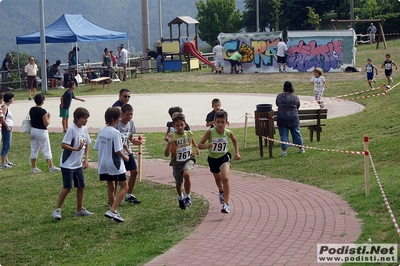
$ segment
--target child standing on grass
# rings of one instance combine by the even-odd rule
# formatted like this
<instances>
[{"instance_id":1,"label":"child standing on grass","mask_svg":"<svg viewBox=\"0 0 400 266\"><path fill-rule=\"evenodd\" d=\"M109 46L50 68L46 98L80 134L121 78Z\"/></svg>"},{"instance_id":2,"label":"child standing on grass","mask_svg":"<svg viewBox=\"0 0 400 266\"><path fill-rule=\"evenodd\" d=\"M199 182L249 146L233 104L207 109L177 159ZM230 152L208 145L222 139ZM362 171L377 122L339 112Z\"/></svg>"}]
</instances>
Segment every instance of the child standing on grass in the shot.
<instances>
[{"instance_id":1,"label":"child standing on grass","mask_svg":"<svg viewBox=\"0 0 400 266\"><path fill-rule=\"evenodd\" d=\"M104 214L106 218L112 219L117 222L122 222L124 221L120 214L118 213L117 208L122 200L123 200L128 190L128 183L126 179L126 171L124 163L129 161L129 157L124 154L122 144L120 132L115 128L121 120L121 109L114 107L109 107L105 113L105 118L106 126L100 129L94 148L94 149L98 151L98 172L100 177L100 181L107 181L108 193L108 197L110 205L109 210ZM116 196L115 193L115 181L119 182L120 186L120 190Z\"/></svg>"},{"instance_id":2,"label":"child standing on grass","mask_svg":"<svg viewBox=\"0 0 400 266\"><path fill-rule=\"evenodd\" d=\"M173 107L169 108L168 112L172 120L175 116L183 112L182 108L178 106ZM166 127L167 125L167 129L166 134L164 138L164 140L168 141L168 135L173 134L175 131L175 127L174 129L172 121L168 121ZM190 129L190 127L187 123L185 127L184 131L185 130L189 131Z\"/></svg>"},{"instance_id":3,"label":"child standing on grass","mask_svg":"<svg viewBox=\"0 0 400 266\"><path fill-rule=\"evenodd\" d=\"M230 213L229 201L230 193L229 177L228 177L231 164L231 153L228 152L228 140L231 139L235 150L234 159L239 161L240 157L237 139L231 131L225 128L228 121L228 114L224 111L218 111L215 115L215 127L208 130L198 145L200 149L208 149L209 153L208 158L208 162L210 170L213 174L217 186L219 191L219 198L222 205L221 213Z\"/></svg>"},{"instance_id":4,"label":"child standing on grass","mask_svg":"<svg viewBox=\"0 0 400 266\"><path fill-rule=\"evenodd\" d=\"M322 97L326 83L324 76L323 78L323 73L321 68L315 68L313 71L313 75L314 75L311 79L311 84L315 85L314 86L314 91L315 99L318 103L321 109L324 108L324 103L323 105Z\"/></svg>"},{"instance_id":5,"label":"child standing on grass","mask_svg":"<svg viewBox=\"0 0 400 266\"><path fill-rule=\"evenodd\" d=\"M88 167L89 153L88 147L91 141L86 125L90 115L87 109L80 107L74 111L73 116L74 117L73 124L67 131L62 141L62 152L60 160L60 164L63 181L63 188L59 195L56 210L53 211L52 216L54 219L61 220L61 207L72 187L72 180L77 190L76 194L77 200L77 210L75 213L76 216L90 216L94 214L86 210L83 206L84 189L85 185L83 170ZM82 160L84 154L86 155L82 166Z\"/></svg>"},{"instance_id":6,"label":"child standing on grass","mask_svg":"<svg viewBox=\"0 0 400 266\"><path fill-rule=\"evenodd\" d=\"M217 40L215 40L214 44L216 45L213 47L213 51L215 59L214 65L214 69L213 73L216 74L221 74L224 70L224 62L223 53L224 47L220 45L219 41ZM221 69L218 68L221 67Z\"/></svg>"},{"instance_id":7,"label":"child standing on grass","mask_svg":"<svg viewBox=\"0 0 400 266\"><path fill-rule=\"evenodd\" d=\"M124 155L129 156L129 161L127 162L124 161L125 167L127 171L130 171L130 176L128 184L129 186L125 199L126 202L138 204L142 202L132 194L134 188L137 176L138 171L137 170L137 165L131 150L130 143L134 145L141 145L142 141L135 139L133 136L136 132L134 121L132 120L133 114L133 108L130 104L126 104L121 107L122 117L121 121L117 125L116 129L120 132L122 140L123 150Z\"/></svg>"},{"instance_id":8,"label":"child standing on grass","mask_svg":"<svg viewBox=\"0 0 400 266\"><path fill-rule=\"evenodd\" d=\"M371 89L375 89L374 88L372 84L373 82L375 83L374 73L374 69L377 76L378 75L377 68L372 64L372 60L371 59L367 59L367 64L365 68L365 71L367 75L367 78L369 86Z\"/></svg>"},{"instance_id":9,"label":"child standing on grass","mask_svg":"<svg viewBox=\"0 0 400 266\"><path fill-rule=\"evenodd\" d=\"M60 116L62 119L63 132L65 133L68 128L69 110L69 109L71 105L72 99L78 100L82 102L85 102L85 100L80 98L75 97L74 93L75 87L76 89L75 82L73 81L69 81L68 84L68 88L60 99L61 103L60 104Z\"/></svg>"},{"instance_id":10,"label":"child standing on grass","mask_svg":"<svg viewBox=\"0 0 400 266\"><path fill-rule=\"evenodd\" d=\"M196 143L193 137L193 133L190 131L185 131L184 129L186 125L184 114L177 114L173 119L173 125L176 131L172 134L168 135L168 143L163 154L167 157L172 154L170 165L173 167L173 175L175 179L176 189L178 196L179 207L183 210L188 206L192 205L190 194L191 186L190 174L195 164L195 160L194 153L199 156L199 151ZM183 184L187 196L183 195L182 189ZM192 146L196 148L195 153L192 152Z\"/></svg>"},{"instance_id":11,"label":"child standing on grass","mask_svg":"<svg viewBox=\"0 0 400 266\"><path fill-rule=\"evenodd\" d=\"M387 78L387 84L388 86L393 83L392 74L393 65L396 67L396 71L398 68L397 64L393 61L391 60L390 55L391 54L386 54L386 59L383 63L381 67L385 69L385 75Z\"/></svg>"}]
</instances>

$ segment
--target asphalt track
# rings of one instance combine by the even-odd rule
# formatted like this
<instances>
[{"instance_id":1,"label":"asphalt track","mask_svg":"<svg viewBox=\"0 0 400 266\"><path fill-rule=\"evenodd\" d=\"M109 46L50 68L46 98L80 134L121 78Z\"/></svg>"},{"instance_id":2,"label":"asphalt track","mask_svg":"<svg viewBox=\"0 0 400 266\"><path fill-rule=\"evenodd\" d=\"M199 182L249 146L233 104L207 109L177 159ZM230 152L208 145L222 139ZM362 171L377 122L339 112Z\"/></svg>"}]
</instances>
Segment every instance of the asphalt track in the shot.
<instances>
[{"instance_id":1,"label":"asphalt track","mask_svg":"<svg viewBox=\"0 0 400 266\"><path fill-rule=\"evenodd\" d=\"M228 112L230 124L230 128L242 127L244 122L244 114L249 112L252 116L257 104L273 104L276 109L275 102L276 95L269 94L207 93L188 93L180 94L170 93L168 94L132 94L129 102L134 108L134 119L138 132L162 132L166 130L166 122L170 120L168 109L173 106L178 106L182 107L188 123L192 129L206 129L205 124L205 118L208 112L212 111L211 102L213 98L218 98L221 100L223 109ZM75 92L77 97L85 99L85 102L73 100L70 110L70 123L72 123L72 113L78 107L84 107L90 111L90 117L87 126L91 132L97 132L104 124L104 112L109 107L118 99L118 95L88 96L80 96L78 88ZM328 110L328 119L353 114L362 110L363 106L351 101L343 101L331 100L324 105ZM51 114L51 122L48 128L50 132L62 132L61 118L59 118L59 107L60 101L58 97L46 99L43 107ZM19 130L19 127L34 103L33 101L15 99L10 108L12 110L14 123L15 131ZM314 97L309 96L299 96L302 103L314 101ZM318 108L318 104L307 104L301 106L301 109L307 109ZM249 119L249 126L254 125L254 120Z\"/></svg>"}]
</instances>

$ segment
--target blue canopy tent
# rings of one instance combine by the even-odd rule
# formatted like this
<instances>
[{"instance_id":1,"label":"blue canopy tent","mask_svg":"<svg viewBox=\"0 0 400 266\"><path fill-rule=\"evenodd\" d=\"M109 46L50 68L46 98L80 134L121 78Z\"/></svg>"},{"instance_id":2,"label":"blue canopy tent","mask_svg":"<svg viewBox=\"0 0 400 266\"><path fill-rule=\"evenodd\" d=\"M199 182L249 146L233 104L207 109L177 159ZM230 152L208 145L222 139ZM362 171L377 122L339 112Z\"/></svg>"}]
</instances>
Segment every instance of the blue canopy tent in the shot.
<instances>
[{"instance_id":1,"label":"blue canopy tent","mask_svg":"<svg viewBox=\"0 0 400 266\"><path fill-rule=\"evenodd\" d=\"M128 33L109 30L96 25L87 20L80 14L63 14L57 21L45 28L45 33L46 43L60 43L83 42L115 40L128 40ZM22 44L40 44L40 31L36 31L36 32L16 37L17 45Z\"/></svg>"},{"instance_id":2,"label":"blue canopy tent","mask_svg":"<svg viewBox=\"0 0 400 266\"><path fill-rule=\"evenodd\" d=\"M128 33L110 30L101 27L92 23L86 19L80 14L63 14L57 21L45 28L45 43L69 43L101 41L122 40L128 40ZM17 45L24 44L40 44L40 30L32 33L16 37L16 41ZM129 50L129 40L128 42L128 52Z\"/></svg>"}]
</instances>

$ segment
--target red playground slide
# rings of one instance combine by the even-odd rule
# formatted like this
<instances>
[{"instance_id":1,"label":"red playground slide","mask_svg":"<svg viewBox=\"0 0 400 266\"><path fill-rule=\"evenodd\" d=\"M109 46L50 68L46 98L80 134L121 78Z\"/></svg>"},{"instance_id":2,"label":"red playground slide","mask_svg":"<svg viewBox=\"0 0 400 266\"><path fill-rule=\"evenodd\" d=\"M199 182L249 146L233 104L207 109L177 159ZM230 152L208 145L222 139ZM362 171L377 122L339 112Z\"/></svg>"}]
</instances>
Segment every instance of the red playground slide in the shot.
<instances>
[{"instance_id":1,"label":"red playground slide","mask_svg":"<svg viewBox=\"0 0 400 266\"><path fill-rule=\"evenodd\" d=\"M214 66L214 64L201 55L196 49L194 44L190 42L184 42L183 45L183 49L184 53L190 53L192 54L202 62L207 65L212 66Z\"/></svg>"}]
</instances>

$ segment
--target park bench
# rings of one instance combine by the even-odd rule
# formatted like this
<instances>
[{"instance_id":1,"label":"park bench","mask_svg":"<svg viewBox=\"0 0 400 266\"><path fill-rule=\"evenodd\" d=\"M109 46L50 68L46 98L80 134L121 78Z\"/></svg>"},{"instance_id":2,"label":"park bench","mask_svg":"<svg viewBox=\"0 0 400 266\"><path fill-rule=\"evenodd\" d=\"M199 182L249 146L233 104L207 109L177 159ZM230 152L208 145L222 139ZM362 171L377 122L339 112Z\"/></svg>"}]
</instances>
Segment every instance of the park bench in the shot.
<instances>
[{"instance_id":1,"label":"park bench","mask_svg":"<svg viewBox=\"0 0 400 266\"><path fill-rule=\"evenodd\" d=\"M260 157L263 157L263 137L268 137L274 140L275 130L277 127L276 123L277 111L263 112L255 111L255 121L256 135L259 136L259 141ZM310 141L312 143L315 131L317 136L317 141L320 141L320 136L322 131L322 127L327 125L321 122L322 119L327 119L327 109L306 109L304 110L298 110L300 123L300 127L307 127L310 133ZM273 141L268 141L264 139L265 146L269 146L269 156L272 157L272 153ZM308 122L301 122L306 121Z\"/></svg>"},{"instance_id":2,"label":"park bench","mask_svg":"<svg viewBox=\"0 0 400 266\"><path fill-rule=\"evenodd\" d=\"M92 85L94 84L97 92L98 88L98 82L102 82L103 83L103 87L104 89L104 84L107 83L108 85L108 89L109 87L110 81L110 77L98 77L100 78L92 79L90 81L91 89L92 91Z\"/></svg>"}]
</instances>

